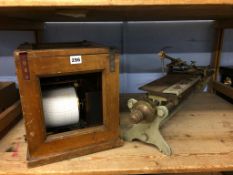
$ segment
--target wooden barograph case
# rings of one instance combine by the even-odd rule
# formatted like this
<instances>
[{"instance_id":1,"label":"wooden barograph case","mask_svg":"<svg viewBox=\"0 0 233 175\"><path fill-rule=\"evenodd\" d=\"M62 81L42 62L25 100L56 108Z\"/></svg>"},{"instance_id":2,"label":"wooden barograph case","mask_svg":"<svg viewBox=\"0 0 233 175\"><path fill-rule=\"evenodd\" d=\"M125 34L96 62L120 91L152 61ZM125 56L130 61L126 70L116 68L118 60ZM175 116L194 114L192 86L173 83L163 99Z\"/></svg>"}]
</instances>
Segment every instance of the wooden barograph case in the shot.
<instances>
[{"instance_id":1,"label":"wooden barograph case","mask_svg":"<svg viewBox=\"0 0 233 175\"><path fill-rule=\"evenodd\" d=\"M79 42L81 43L59 44L33 45L27 44L21 45L15 52L15 59L23 112L25 123L28 146L28 166L38 165L95 152L116 147L121 145L121 141L119 138L119 54L113 50L108 48L99 46L88 42Z\"/></svg>"}]
</instances>

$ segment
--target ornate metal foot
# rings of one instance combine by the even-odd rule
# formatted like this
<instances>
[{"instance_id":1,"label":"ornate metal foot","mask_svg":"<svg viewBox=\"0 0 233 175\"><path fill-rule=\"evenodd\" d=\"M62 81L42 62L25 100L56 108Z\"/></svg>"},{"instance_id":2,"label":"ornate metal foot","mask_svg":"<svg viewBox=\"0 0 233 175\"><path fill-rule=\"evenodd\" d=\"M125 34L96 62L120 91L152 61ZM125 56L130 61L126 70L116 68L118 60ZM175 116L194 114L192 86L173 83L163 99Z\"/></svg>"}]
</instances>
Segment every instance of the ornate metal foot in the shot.
<instances>
[{"instance_id":1,"label":"ornate metal foot","mask_svg":"<svg viewBox=\"0 0 233 175\"><path fill-rule=\"evenodd\" d=\"M157 112L156 117L154 117L154 120L150 122L144 121L139 122L141 123L133 124L128 127L122 128L122 138L128 141L139 140L146 143L151 144L157 147L160 151L166 155L171 155L172 152L170 147L165 140L161 134L159 128L160 130L161 123L167 118L169 113L168 112L167 108L164 106L158 106L156 110Z\"/></svg>"}]
</instances>

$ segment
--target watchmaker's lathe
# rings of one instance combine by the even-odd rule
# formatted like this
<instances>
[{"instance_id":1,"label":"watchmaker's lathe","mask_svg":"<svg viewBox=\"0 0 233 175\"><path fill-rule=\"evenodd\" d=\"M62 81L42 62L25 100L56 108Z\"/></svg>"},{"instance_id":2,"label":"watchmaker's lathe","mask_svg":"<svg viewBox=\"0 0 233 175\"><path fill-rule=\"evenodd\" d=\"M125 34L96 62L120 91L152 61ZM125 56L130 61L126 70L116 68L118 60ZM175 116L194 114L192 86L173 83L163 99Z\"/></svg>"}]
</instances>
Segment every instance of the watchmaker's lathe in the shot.
<instances>
[{"instance_id":1,"label":"watchmaker's lathe","mask_svg":"<svg viewBox=\"0 0 233 175\"><path fill-rule=\"evenodd\" d=\"M122 123L122 137L126 140L130 141L137 140L154 145L163 153L167 155L171 155L172 153L171 149L160 132L160 128L177 110L180 105L184 99L194 91L198 89L202 89L206 84L210 78L213 72L212 68L206 67L197 67L193 61L189 64L182 60L177 58L173 58L169 56L162 50L159 54L163 63L165 58L171 61L167 66L167 75L159 79L138 88L147 92L144 96L139 99L129 98L127 106L130 111L128 124Z\"/></svg>"}]
</instances>

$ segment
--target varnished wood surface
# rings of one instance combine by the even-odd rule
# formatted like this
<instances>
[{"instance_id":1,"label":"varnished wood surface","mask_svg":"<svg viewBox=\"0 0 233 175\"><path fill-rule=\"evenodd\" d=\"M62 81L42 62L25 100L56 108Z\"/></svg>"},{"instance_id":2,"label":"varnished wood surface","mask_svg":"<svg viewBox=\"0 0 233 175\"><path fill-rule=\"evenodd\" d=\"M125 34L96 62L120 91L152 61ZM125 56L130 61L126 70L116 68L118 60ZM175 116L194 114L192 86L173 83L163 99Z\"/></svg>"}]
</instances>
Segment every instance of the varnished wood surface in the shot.
<instances>
[{"instance_id":1,"label":"varnished wood surface","mask_svg":"<svg viewBox=\"0 0 233 175\"><path fill-rule=\"evenodd\" d=\"M49 46L42 46L37 49L28 49L32 46L28 46L23 49L15 51L15 58L18 81L22 107L25 121L27 139L28 143L28 155L29 165L33 166L61 160L68 158L87 154L116 147L121 145L119 127L119 58L119 54L115 54L113 59L115 66L115 71L110 71L110 63L109 59L110 53L109 49L94 46L87 47L84 42L81 45L71 44L71 48L69 47L64 49L55 45L55 47ZM85 130L80 131L78 130L68 132L60 133L52 137L47 137L45 126L43 109L40 83L39 78L44 77L57 77L67 75L76 75L97 72L101 73L101 78L102 98L103 124L98 127L91 127ZM82 59L82 64L70 64L70 55L81 55ZM22 58L19 54L27 52L27 62L22 65ZM28 70L25 71L24 64L28 64ZM29 78L25 78L25 73Z\"/></svg>"},{"instance_id":2,"label":"varnished wood surface","mask_svg":"<svg viewBox=\"0 0 233 175\"><path fill-rule=\"evenodd\" d=\"M24 136L25 132L23 126L23 120L5 137L0 142L0 174L14 175L47 175L51 174L55 175L98 174L118 174L161 173L188 172L198 172L203 171L208 172L233 170L233 105L214 95L201 93L193 96L187 101L179 112L165 124L162 131L166 139L171 146L173 153L171 157L163 155L153 147L137 142L130 143L126 142L123 147L118 148L97 153L72 159L35 168L28 169L26 165L26 144L24 140ZM15 148L10 152L5 152L10 148Z\"/></svg>"},{"instance_id":3,"label":"varnished wood surface","mask_svg":"<svg viewBox=\"0 0 233 175\"><path fill-rule=\"evenodd\" d=\"M33 166L61 160L72 157L75 155L82 155L108 149L115 147L120 146L121 142L119 138L119 65L119 54L114 54L115 71L110 71L109 53L109 49L100 47L100 49L90 43L87 47L86 43L66 44L68 48L73 48L71 49L66 49L62 43L62 47L57 44L42 46L34 48L29 45L22 49L15 51L15 57L16 67L19 85L20 96L25 122L28 145L28 155L29 165ZM59 133L51 139L46 134L42 102L41 91L39 80L40 77L52 76L75 75L86 73L92 73L94 72L101 72L102 101L103 105L103 124L98 128L92 127L87 130L73 132ZM70 55L82 55L82 64L70 64ZM27 52L27 62L23 64L20 54ZM25 69L24 64L28 64L28 69L24 74ZM30 78L25 78L25 73Z\"/></svg>"}]
</instances>

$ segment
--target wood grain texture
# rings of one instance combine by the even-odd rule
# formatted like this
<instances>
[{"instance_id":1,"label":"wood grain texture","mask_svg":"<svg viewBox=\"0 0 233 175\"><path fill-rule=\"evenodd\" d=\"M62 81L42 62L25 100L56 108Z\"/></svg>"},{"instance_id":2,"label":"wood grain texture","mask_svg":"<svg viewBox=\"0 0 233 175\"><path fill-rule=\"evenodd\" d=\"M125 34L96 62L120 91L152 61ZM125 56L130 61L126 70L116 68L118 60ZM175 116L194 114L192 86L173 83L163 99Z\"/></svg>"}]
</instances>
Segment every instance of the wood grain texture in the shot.
<instances>
[{"instance_id":1,"label":"wood grain texture","mask_svg":"<svg viewBox=\"0 0 233 175\"><path fill-rule=\"evenodd\" d=\"M14 125L21 117L21 105L19 101L19 96L18 91L16 88L16 87L15 83L11 82L0 82L0 139L8 132L10 128L14 126Z\"/></svg>"},{"instance_id":2,"label":"wood grain texture","mask_svg":"<svg viewBox=\"0 0 233 175\"><path fill-rule=\"evenodd\" d=\"M0 175L10 175L40 175L57 174L61 175L94 174L127 174L158 173L207 172L228 171L233 170L233 105L214 95L205 93L196 94L188 99L181 110L172 118L166 123L162 129L163 134L168 142L171 146L174 155L169 157L162 154L154 147L137 142L126 142L123 147L113 149L52 164L30 169L26 167L26 144L24 140L24 136L25 132L23 126L23 120L5 137L0 142ZM11 146L18 148L16 151L8 152L4 152Z\"/></svg>"},{"instance_id":3,"label":"wood grain texture","mask_svg":"<svg viewBox=\"0 0 233 175\"><path fill-rule=\"evenodd\" d=\"M20 101L16 101L15 103L8 107L2 112L0 114L0 140L14 125L15 123L16 125L17 121L19 121L22 116L21 114L22 110L21 112L21 106Z\"/></svg>"},{"instance_id":4,"label":"wood grain texture","mask_svg":"<svg viewBox=\"0 0 233 175\"><path fill-rule=\"evenodd\" d=\"M145 1L141 0L84 0L80 1L74 0L48 0L44 1L38 0L23 0L19 1L15 0L4 0L0 1L0 6L5 7L17 7L24 6L22 7L45 6L130 6L151 5L180 5L178 4L185 5L192 5L190 4L196 5L201 4L205 5L208 4L210 5L233 4L232 0L149 0Z\"/></svg>"},{"instance_id":5,"label":"wood grain texture","mask_svg":"<svg viewBox=\"0 0 233 175\"><path fill-rule=\"evenodd\" d=\"M108 149L114 147L120 146L121 142L119 136L119 60L119 54L115 54L113 61L115 62L115 71L111 73L109 64L110 50L106 48L96 47L95 44L83 42L79 45L72 43L62 44L48 45L33 49L25 49L28 48L34 48L30 45L15 52L15 58L20 94L25 122L26 131L28 146L28 162L30 166L52 162L73 157ZM102 98L103 124L99 127L91 127L85 130L85 129L76 130L57 134L57 137L53 137L47 136L45 126L40 83L40 77L46 77L70 75L77 75L94 72L99 72L101 75ZM27 52L28 68L27 72L30 77L29 79L25 79L24 72L25 71L19 54ZM82 55L82 64L70 64L70 55Z\"/></svg>"},{"instance_id":6,"label":"wood grain texture","mask_svg":"<svg viewBox=\"0 0 233 175\"><path fill-rule=\"evenodd\" d=\"M0 15L2 19L9 18L16 21L19 19L22 21L41 22L47 22L66 21L70 22L75 21L138 21L172 20L218 20L233 19L233 14L232 7L233 1L229 0L217 0L209 1L205 0L201 1L183 0L177 1L173 0L173 1L168 0L164 1L132 1L119 1L71 1L67 2L61 1L21 1L16 4L11 4L7 1L1 5L2 0L0 3Z\"/></svg>"}]
</instances>

